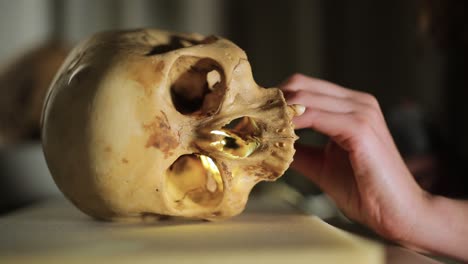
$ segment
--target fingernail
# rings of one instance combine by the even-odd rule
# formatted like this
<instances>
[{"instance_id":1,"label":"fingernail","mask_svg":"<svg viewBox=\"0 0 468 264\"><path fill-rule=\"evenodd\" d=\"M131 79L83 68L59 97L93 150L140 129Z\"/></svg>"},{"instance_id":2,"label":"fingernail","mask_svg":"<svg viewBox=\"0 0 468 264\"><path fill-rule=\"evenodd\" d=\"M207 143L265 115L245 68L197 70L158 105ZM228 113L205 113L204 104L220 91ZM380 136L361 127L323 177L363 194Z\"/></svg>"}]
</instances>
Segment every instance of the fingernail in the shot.
<instances>
[{"instance_id":1,"label":"fingernail","mask_svg":"<svg viewBox=\"0 0 468 264\"><path fill-rule=\"evenodd\" d=\"M299 116L303 114L305 112L306 108L304 105L296 104L294 104L289 106L293 110L294 116Z\"/></svg>"}]
</instances>

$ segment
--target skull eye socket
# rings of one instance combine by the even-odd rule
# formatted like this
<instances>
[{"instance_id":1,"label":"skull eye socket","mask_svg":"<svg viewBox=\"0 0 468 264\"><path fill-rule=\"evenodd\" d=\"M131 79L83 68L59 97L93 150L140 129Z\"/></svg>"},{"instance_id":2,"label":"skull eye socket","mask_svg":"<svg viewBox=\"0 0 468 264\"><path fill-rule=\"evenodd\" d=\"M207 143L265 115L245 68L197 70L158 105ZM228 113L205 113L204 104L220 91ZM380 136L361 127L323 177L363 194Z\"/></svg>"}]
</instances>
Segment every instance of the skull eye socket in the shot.
<instances>
[{"instance_id":1,"label":"skull eye socket","mask_svg":"<svg viewBox=\"0 0 468 264\"><path fill-rule=\"evenodd\" d=\"M174 64L171 70L170 75L171 84L170 89L172 102L176 110L182 114L187 115L197 115L206 116L213 115L219 107L226 89L225 78L222 68L216 61L208 58L202 58L190 56L181 56Z\"/></svg>"},{"instance_id":2,"label":"skull eye socket","mask_svg":"<svg viewBox=\"0 0 468 264\"><path fill-rule=\"evenodd\" d=\"M166 175L166 187L168 191L169 199L176 204L179 209L189 208L194 204L206 207L213 207L218 205L221 201L223 197L224 186L220 172L214 160L207 156L198 154L190 154L179 157L170 167Z\"/></svg>"}]
</instances>

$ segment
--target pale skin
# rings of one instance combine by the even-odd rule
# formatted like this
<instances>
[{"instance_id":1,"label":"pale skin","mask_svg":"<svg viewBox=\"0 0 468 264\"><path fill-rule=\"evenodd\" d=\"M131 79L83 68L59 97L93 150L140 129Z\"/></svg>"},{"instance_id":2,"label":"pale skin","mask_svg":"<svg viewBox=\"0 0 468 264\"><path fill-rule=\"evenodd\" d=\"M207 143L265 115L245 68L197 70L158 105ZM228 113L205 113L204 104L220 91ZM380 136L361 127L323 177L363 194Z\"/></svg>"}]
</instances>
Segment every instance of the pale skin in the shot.
<instances>
[{"instance_id":1,"label":"pale skin","mask_svg":"<svg viewBox=\"0 0 468 264\"><path fill-rule=\"evenodd\" d=\"M326 147L320 148L298 145L292 167L309 178L331 197L348 217L368 226L384 237L416 250L453 257L468 262L468 201L456 200L429 194L419 187L404 162L390 134L377 100L369 94L345 88L329 82L299 74L294 74L279 87L284 91L288 104L300 104L306 107L304 114L293 119L296 129L309 128L327 135L330 139Z\"/></svg>"}]
</instances>

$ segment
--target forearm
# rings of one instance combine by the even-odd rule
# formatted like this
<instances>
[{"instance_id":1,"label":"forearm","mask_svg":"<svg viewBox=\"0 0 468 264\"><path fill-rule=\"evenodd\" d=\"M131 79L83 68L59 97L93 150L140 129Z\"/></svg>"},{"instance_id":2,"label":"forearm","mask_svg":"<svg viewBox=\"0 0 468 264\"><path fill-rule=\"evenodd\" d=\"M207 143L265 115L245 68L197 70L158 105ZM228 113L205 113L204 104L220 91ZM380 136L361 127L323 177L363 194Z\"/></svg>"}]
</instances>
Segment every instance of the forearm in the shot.
<instances>
[{"instance_id":1,"label":"forearm","mask_svg":"<svg viewBox=\"0 0 468 264\"><path fill-rule=\"evenodd\" d=\"M426 204L421 207L420 217L413 220L412 231L412 235L408 237L408 241L402 241L408 246L432 253L450 256L468 262L468 201L456 200L440 196L428 196Z\"/></svg>"}]
</instances>

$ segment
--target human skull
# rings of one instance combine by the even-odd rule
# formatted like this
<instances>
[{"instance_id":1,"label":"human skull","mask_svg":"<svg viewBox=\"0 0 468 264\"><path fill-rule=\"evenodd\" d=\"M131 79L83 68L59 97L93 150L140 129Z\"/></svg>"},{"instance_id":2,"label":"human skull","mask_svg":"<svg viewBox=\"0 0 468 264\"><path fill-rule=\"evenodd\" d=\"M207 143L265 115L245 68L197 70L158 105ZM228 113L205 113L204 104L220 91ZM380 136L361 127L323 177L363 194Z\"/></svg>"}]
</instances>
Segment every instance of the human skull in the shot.
<instances>
[{"instance_id":1,"label":"human skull","mask_svg":"<svg viewBox=\"0 0 468 264\"><path fill-rule=\"evenodd\" d=\"M57 185L69 200L85 213L100 219L140 218L150 215L167 215L211 219L231 217L243 211L253 185L263 180L272 181L281 176L291 163L294 152L293 144L296 139L291 120L302 108L287 105L281 91L275 88L265 89L255 84L245 52L228 40L214 36L206 37L196 34L179 34L149 29L100 33L80 43L71 53L56 76L44 104L42 126L43 148L50 171Z\"/></svg>"}]
</instances>

